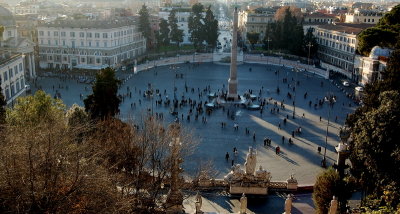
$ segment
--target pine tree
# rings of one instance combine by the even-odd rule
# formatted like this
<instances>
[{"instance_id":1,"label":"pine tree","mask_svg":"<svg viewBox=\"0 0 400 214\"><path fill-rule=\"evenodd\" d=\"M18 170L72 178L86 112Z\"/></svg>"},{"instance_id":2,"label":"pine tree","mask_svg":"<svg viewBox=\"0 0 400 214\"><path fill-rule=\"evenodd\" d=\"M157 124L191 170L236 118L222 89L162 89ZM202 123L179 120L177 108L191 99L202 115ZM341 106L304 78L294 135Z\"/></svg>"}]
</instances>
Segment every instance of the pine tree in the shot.
<instances>
[{"instance_id":1,"label":"pine tree","mask_svg":"<svg viewBox=\"0 0 400 214\"><path fill-rule=\"evenodd\" d=\"M96 75L96 79L92 87L93 93L87 97L84 101L85 109L90 115L92 119L105 119L108 117L112 117L119 113L119 105L121 101L120 97L117 95L120 82L121 81L115 78L115 70L109 67L99 71Z\"/></svg>"},{"instance_id":2,"label":"pine tree","mask_svg":"<svg viewBox=\"0 0 400 214\"><path fill-rule=\"evenodd\" d=\"M171 31L170 29L170 38L172 42L175 42L178 47L180 43L183 42L183 30L179 29L178 25L178 21L176 17L176 11L174 10L172 10L169 15L168 20Z\"/></svg>"},{"instance_id":3,"label":"pine tree","mask_svg":"<svg viewBox=\"0 0 400 214\"><path fill-rule=\"evenodd\" d=\"M160 26L159 35L159 44L162 45L169 45L170 41L170 40L169 36L170 32L169 26L167 20L163 19L161 19L159 26Z\"/></svg>"},{"instance_id":4,"label":"pine tree","mask_svg":"<svg viewBox=\"0 0 400 214\"><path fill-rule=\"evenodd\" d=\"M151 30L149 16L150 18L149 12L147 6L143 4L142 7L139 12L139 29L143 36L146 38L148 47L151 46Z\"/></svg>"},{"instance_id":5,"label":"pine tree","mask_svg":"<svg viewBox=\"0 0 400 214\"><path fill-rule=\"evenodd\" d=\"M191 34L190 39L193 44L195 48L198 48L203 42L205 38L203 17L202 13L204 9L203 5L198 3L192 6L192 11L190 16L188 22L189 33Z\"/></svg>"},{"instance_id":6,"label":"pine tree","mask_svg":"<svg viewBox=\"0 0 400 214\"><path fill-rule=\"evenodd\" d=\"M218 20L215 18L213 13L211 9L211 4L207 9L205 19L204 21L205 25L204 24L205 30L205 39L207 43L210 47L215 48L216 46L219 34L218 29Z\"/></svg>"}]
</instances>

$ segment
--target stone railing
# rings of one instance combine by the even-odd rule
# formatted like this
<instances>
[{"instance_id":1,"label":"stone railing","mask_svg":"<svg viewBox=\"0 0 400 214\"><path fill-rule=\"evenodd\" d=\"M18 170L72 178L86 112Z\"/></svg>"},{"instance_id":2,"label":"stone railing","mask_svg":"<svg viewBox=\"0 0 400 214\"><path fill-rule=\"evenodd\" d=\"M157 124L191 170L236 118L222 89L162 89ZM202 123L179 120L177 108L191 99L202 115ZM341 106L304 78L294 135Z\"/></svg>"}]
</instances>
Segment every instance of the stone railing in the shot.
<instances>
[{"instance_id":1,"label":"stone railing","mask_svg":"<svg viewBox=\"0 0 400 214\"><path fill-rule=\"evenodd\" d=\"M271 189L277 189L286 190L287 188L287 182L270 182L268 186Z\"/></svg>"},{"instance_id":2,"label":"stone railing","mask_svg":"<svg viewBox=\"0 0 400 214\"><path fill-rule=\"evenodd\" d=\"M265 56L258 54L247 54L239 53L238 56L238 62L252 63L261 64L268 64L296 68L302 71L306 71L314 75L317 75L324 78L329 78L329 71L314 67L311 65L303 64L298 61L288 60L281 57ZM197 53L190 55L185 55L173 57L150 61L136 66L134 68L135 73L153 68L157 66L163 66L177 64L188 63L193 63L214 62L218 63L223 57L229 57L231 53L202 53L198 54ZM228 65L230 63L224 63Z\"/></svg>"},{"instance_id":3,"label":"stone railing","mask_svg":"<svg viewBox=\"0 0 400 214\"><path fill-rule=\"evenodd\" d=\"M162 66L178 64L188 63L195 63L212 62L213 60L213 55L209 53L203 53L201 54L185 55L173 57L170 57L152 61L149 61L145 63L137 65L133 68L135 73L153 68L157 66Z\"/></svg>"},{"instance_id":4,"label":"stone railing","mask_svg":"<svg viewBox=\"0 0 400 214\"><path fill-rule=\"evenodd\" d=\"M270 64L274 65L283 66L300 69L301 70L306 71L315 75L317 75L327 79L328 77L329 79L329 72L326 70L321 69L314 67L315 66L300 63L299 61L287 60L281 57L264 56L260 54L255 55L253 54L246 54L244 58L244 62L249 63L266 64Z\"/></svg>"},{"instance_id":5,"label":"stone railing","mask_svg":"<svg viewBox=\"0 0 400 214\"><path fill-rule=\"evenodd\" d=\"M218 189L222 189L229 188L230 184L226 181L223 179L201 179L194 182L193 183L196 188L205 190ZM297 191L298 187L298 184L296 178L295 180L292 176L286 181L272 181L268 182L268 187L270 190L279 191Z\"/></svg>"}]
</instances>

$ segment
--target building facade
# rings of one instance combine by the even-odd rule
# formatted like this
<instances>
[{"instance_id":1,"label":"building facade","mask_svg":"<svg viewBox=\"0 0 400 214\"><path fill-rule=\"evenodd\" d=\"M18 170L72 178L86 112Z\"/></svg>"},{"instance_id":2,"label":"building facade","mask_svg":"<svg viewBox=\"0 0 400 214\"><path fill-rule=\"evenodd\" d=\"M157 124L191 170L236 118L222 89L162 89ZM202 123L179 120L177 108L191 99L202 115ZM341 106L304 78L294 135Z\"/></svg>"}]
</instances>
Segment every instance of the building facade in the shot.
<instances>
[{"instance_id":1,"label":"building facade","mask_svg":"<svg viewBox=\"0 0 400 214\"><path fill-rule=\"evenodd\" d=\"M255 33L259 33L259 37L261 41L265 36L265 34L268 24L271 23L275 22L274 16L276 11L274 9L270 8L258 8L253 11L248 10L239 12L238 17L239 21L238 22L238 28L241 33L242 38L246 38L247 33L251 32Z\"/></svg>"},{"instance_id":2,"label":"building facade","mask_svg":"<svg viewBox=\"0 0 400 214\"><path fill-rule=\"evenodd\" d=\"M58 21L51 23L42 23L37 27L40 59L39 65L41 68L54 69L71 69L75 68L82 69L99 69L110 66L113 67L119 67L125 62L133 60L142 54L146 52L146 40L139 31L137 22L133 19L129 18L120 18L122 19L111 21L87 20L70 20Z\"/></svg>"},{"instance_id":3,"label":"building facade","mask_svg":"<svg viewBox=\"0 0 400 214\"><path fill-rule=\"evenodd\" d=\"M319 45L318 50L318 56L321 61L321 66L327 70L340 73L350 78L357 80L359 77L354 70L354 58L356 54L357 42L357 35L363 30L372 26L370 25L336 23L338 24L334 24L320 25L316 27L314 33L317 39Z\"/></svg>"},{"instance_id":4,"label":"building facade","mask_svg":"<svg viewBox=\"0 0 400 214\"><path fill-rule=\"evenodd\" d=\"M382 12L369 10L357 10L353 13L346 13L345 22L348 23L358 23L373 24L377 24L384 14Z\"/></svg>"},{"instance_id":5,"label":"building facade","mask_svg":"<svg viewBox=\"0 0 400 214\"><path fill-rule=\"evenodd\" d=\"M25 77L24 73L25 69L24 62L24 55L20 54L13 54L7 51L0 51L0 85L4 96L8 105L12 105L18 96L25 94Z\"/></svg>"},{"instance_id":6,"label":"building facade","mask_svg":"<svg viewBox=\"0 0 400 214\"><path fill-rule=\"evenodd\" d=\"M385 70L388 60L393 50L386 48L382 48L376 45L371 51L369 56L367 57L356 55L355 60L354 66L355 72L359 74L360 78L357 82L361 85L365 85L382 79L381 72Z\"/></svg>"},{"instance_id":7,"label":"building facade","mask_svg":"<svg viewBox=\"0 0 400 214\"><path fill-rule=\"evenodd\" d=\"M188 21L190 16L191 10L190 8L176 8L176 12L175 14L178 21L177 25L180 30L183 30L183 42L180 43L182 44L191 44L190 37L189 29L188 25ZM162 8L158 14L158 18L161 20L162 19L168 20L169 15L171 10L175 8L167 7L169 8Z\"/></svg>"},{"instance_id":8,"label":"building facade","mask_svg":"<svg viewBox=\"0 0 400 214\"><path fill-rule=\"evenodd\" d=\"M24 72L27 78L32 78L36 77L35 54L34 49L35 45L29 38L21 36L17 30L17 25L15 20L13 16L10 11L0 6L0 26L3 26L5 28L1 36L0 34L0 47L2 51L10 52L14 54L20 54L24 55Z\"/></svg>"},{"instance_id":9,"label":"building facade","mask_svg":"<svg viewBox=\"0 0 400 214\"><path fill-rule=\"evenodd\" d=\"M304 16L304 20L303 25L312 25L319 24L319 25L323 24L327 24L332 23L335 19L335 17L334 16L322 13L318 13L319 12L315 13L311 13Z\"/></svg>"}]
</instances>

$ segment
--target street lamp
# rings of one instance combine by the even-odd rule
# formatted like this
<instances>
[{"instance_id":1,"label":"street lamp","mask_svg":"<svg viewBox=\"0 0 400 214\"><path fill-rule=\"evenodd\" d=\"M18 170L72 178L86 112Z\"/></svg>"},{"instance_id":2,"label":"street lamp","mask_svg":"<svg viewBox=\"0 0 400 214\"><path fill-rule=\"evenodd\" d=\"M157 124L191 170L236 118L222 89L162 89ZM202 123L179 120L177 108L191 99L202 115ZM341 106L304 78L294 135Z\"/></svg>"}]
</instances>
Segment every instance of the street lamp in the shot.
<instances>
[{"instance_id":1,"label":"street lamp","mask_svg":"<svg viewBox=\"0 0 400 214\"><path fill-rule=\"evenodd\" d=\"M279 93L279 89L280 91L279 86L279 73L280 73L279 69L276 70L277 74L277 90L276 88L278 95Z\"/></svg>"},{"instance_id":2,"label":"street lamp","mask_svg":"<svg viewBox=\"0 0 400 214\"><path fill-rule=\"evenodd\" d=\"M328 128L330 123L330 119L331 109L336 101L335 97L332 93L328 93L326 97L325 96L324 101L328 103L328 120L326 130L325 146L324 149L324 155L323 159L321 163L322 167L326 168L326 153L328 141L327 139L328 137Z\"/></svg>"},{"instance_id":3,"label":"street lamp","mask_svg":"<svg viewBox=\"0 0 400 214\"><path fill-rule=\"evenodd\" d=\"M197 55L197 52L194 52L193 57L193 65L195 62L195 55Z\"/></svg>"},{"instance_id":4,"label":"street lamp","mask_svg":"<svg viewBox=\"0 0 400 214\"><path fill-rule=\"evenodd\" d=\"M272 41L269 37L268 35L266 42L267 40L267 53L269 53L269 47L270 49L269 45L269 42Z\"/></svg>"},{"instance_id":5,"label":"street lamp","mask_svg":"<svg viewBox=\"0 0 400 214\"><path fill-rule=\"evenodd\" d=\"M310 41L306 46L308 47L308 65L310 65L310 50L312 46L313 48L313 46Z\"/></svg>"},{"instance_id":6,"label":"street lamp","mask_svg":"<svg viewBox=\"0 0 400 214\"><path fill-rule=\"evenodd\" d=\"M299 69L298 69L300 61L298 59L297 64L297 68L293 68L293 69L296 73L296 76L294 86L294 94L293 109L293 113L292 118L295 119L295 112L296 108L295 104L296 100L296 88L298 79L298 75Z\"/></svg>"}]
</instances>

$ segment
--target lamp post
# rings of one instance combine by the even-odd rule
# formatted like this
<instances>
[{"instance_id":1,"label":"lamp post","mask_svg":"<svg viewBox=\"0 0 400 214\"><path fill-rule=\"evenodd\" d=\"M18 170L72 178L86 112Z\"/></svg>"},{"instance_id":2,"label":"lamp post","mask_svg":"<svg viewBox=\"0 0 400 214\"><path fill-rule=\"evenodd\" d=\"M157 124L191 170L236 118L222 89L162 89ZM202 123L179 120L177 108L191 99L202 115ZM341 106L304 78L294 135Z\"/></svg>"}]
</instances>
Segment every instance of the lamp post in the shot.
<instances>
[{"instance_id":1,"label":"lamp post","mask_svg":"<svg viewBox=\"0 0 400 214\"><path fill-rule=\"evenodd\" d=\"M298 69L300 61L297 61L297 68L293 68L293 69L296 73L296 76L294 84L294 94L293 109L293 113L292 118L295 119L295 114L296 106L295 101L296 103L296 88L298 79L298 75L299 69Z\"/></svg>"},{"instance_id":2,"label":"lamp post","mask_svg":"<svg viewBox=\"0 0 400 214\"><path fill-rule=\"evenodd\" d=\"M310 50L312 46L313 48L313 46L310 41L306 46L308 47L308 65L310 65Z\"/></svg>"},{"instance_id":3,"label":"lamp post","mask_svg":"<svg viewBox=\"0 0 400 214\"><path fill-rule=\"evenodd\" d=\"M334 103L336 102L335 97L332 93L328 93L326 97L325 96L324 101L328 103L328 118L326 130L325 145L324 149L324 153L323 160L321 162L322 167L326 168L326 153L328 141L328 129L330 124L330 120L331 108L332 108Z\"/></svg>"},{"instance_id":4,"label":"lamp post","mask_svg":"<svg viewBox=\"0 0 400 214\"><path fill-rule=\"evenodd\" d=\"M269 46L269 42L272 41L268 35L266 42L267 40L267 53L269 53L269 49L270 47Z\"/></svg>"}]
</instances>

